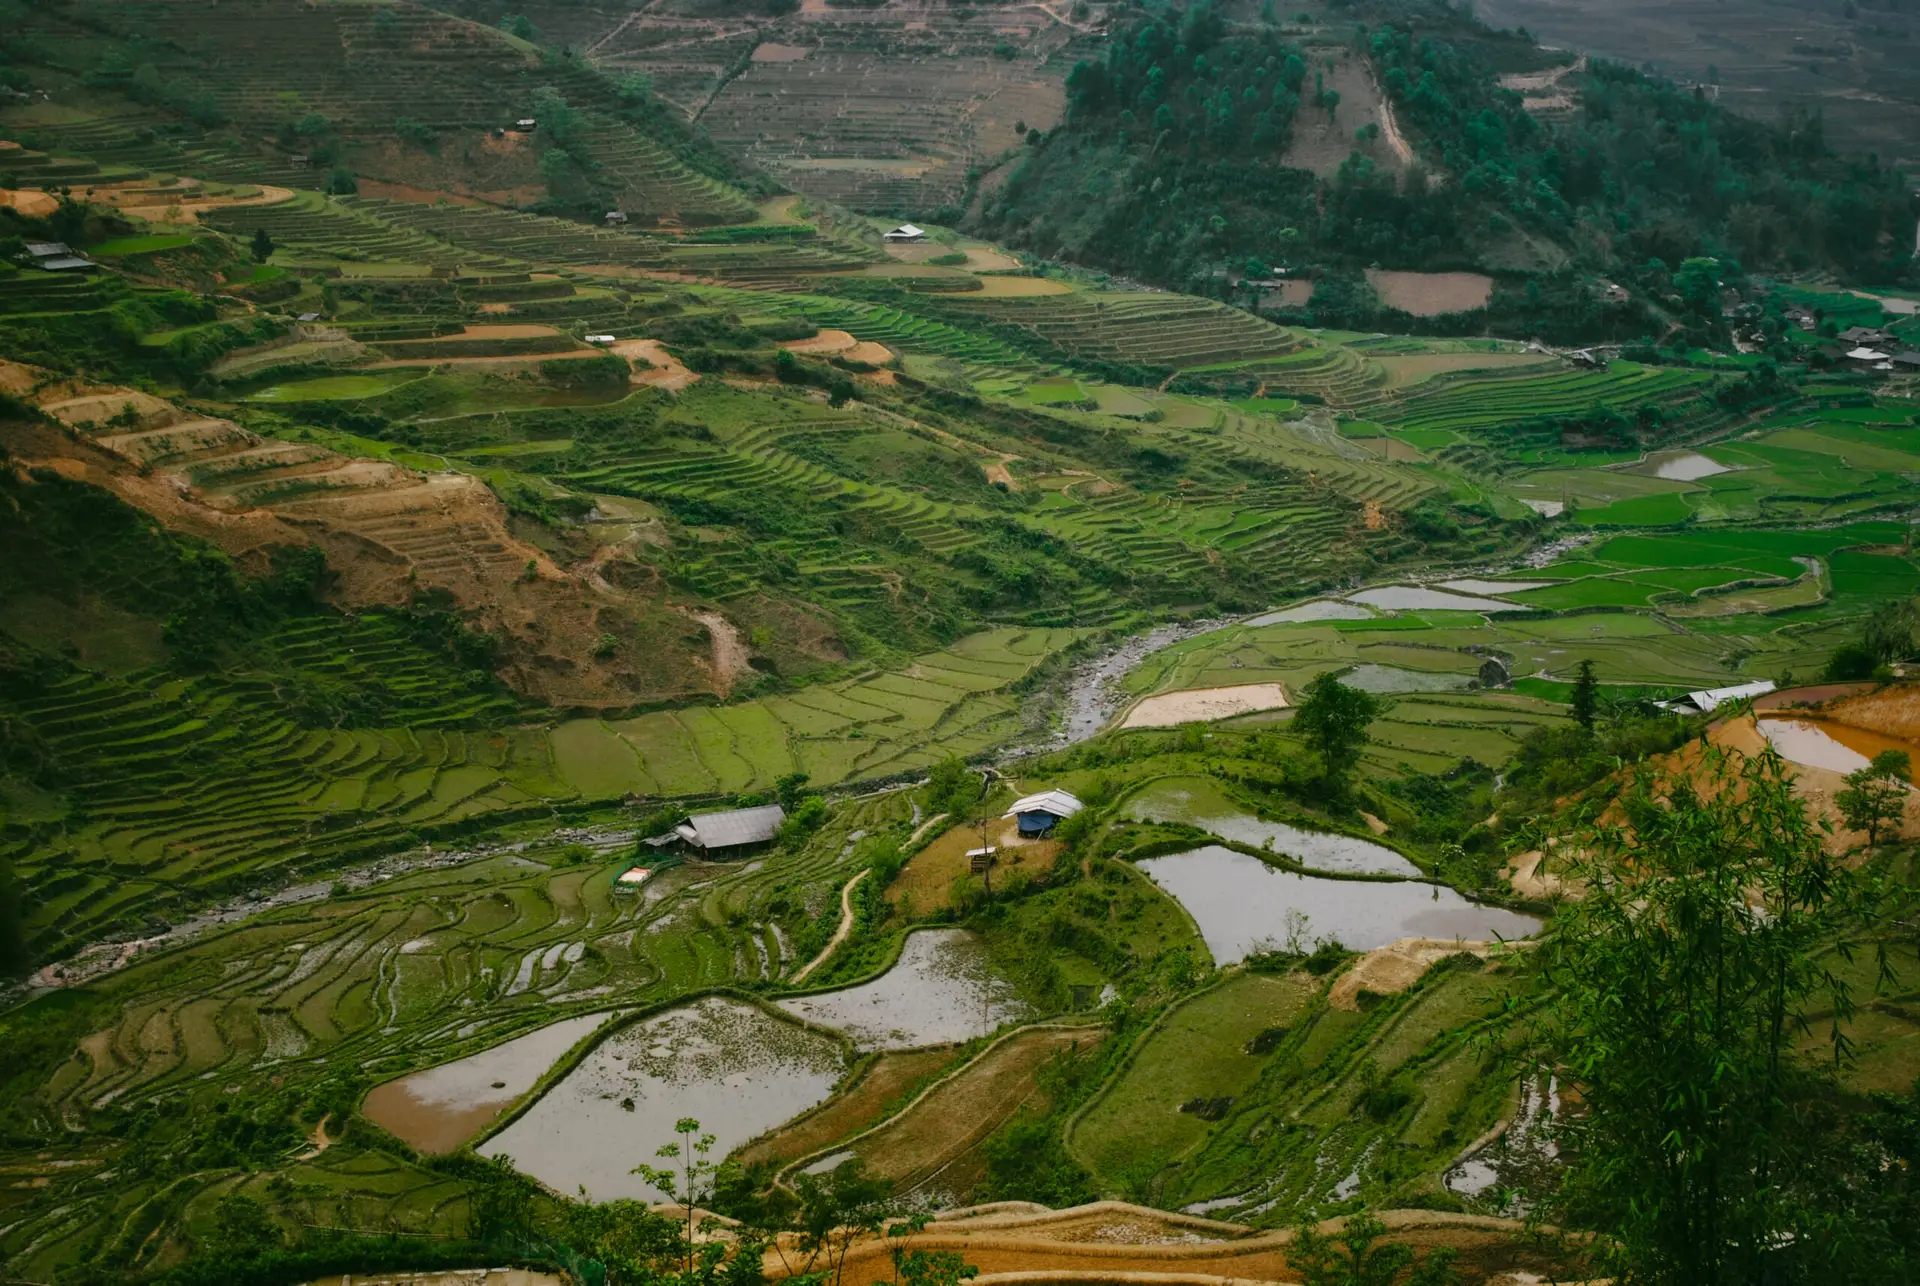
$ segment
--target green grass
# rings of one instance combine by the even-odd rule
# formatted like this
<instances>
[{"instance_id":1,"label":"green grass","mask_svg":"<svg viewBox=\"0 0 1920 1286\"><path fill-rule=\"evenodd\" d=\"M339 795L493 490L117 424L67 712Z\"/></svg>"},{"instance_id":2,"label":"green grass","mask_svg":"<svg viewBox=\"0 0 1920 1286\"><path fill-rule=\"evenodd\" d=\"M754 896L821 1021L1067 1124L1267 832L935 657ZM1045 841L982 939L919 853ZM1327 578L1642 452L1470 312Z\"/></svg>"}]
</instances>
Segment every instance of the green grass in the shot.
<instances>
[{"instance_id":1,"label":"green grass","mask_svg":"<svg viewBox=\"0 0 1920 1286\"><path fill-rule=\"evenodd\" d=\"M183 234L133 236L116 238L88 248L89 253L105 257L118 257L153 253L180 248L192 244L196 238Z\"/></svg>"},{"instance_id":2,"label":"green grass","mask_svg":"<svg viewBox=\"0 0 1920 1286\"><path fill-rule=\"evenodd\" d=\"M1121 1188L1172 1163L1207 1137L1210 1125L1204 1117L1180 1110L1181 1105L1195 1099L1237 1098L1262 1074L1271 1055L1248 1053L1247 1045L1266 1030L1294 1026L1307 1008L1313 992L1305 976L1273 977L1243 974L1177 1007L1131 1053L1130 1061L1076 1122L1067 1143L1103 1186Z\"/></svg>"}]
</instances>

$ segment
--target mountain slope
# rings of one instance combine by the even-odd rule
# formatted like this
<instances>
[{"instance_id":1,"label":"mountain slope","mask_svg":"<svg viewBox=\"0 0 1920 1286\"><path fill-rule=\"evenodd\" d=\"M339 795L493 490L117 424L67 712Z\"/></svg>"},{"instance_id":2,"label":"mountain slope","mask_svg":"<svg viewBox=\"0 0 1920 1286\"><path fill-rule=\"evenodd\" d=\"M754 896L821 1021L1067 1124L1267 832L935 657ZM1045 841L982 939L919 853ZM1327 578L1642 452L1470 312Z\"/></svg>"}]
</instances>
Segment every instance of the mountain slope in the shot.
<instances>
[{"instance_id":1,"label":"mountain slope","mask_svg":"<svg viewBox=\"0 0 1920 1286\"><path fill-rule=\"evenodd\" d=\"M1314 308L1320 320L1365 321L1379 306L1356 276L1362 267L1604 275L1629 280L1660 301L1675 291L1670 275L1688 259L1709 255L1753 269L1830 271L1855 280L1890 281L1907 268L1914 234L1911 201L1897 175L1870 162L1842 160L1806 125L1770 126L1732 114L1667 82L1606 63L1556 71L1568 59L1433 6L1393 3L1339 11L1357 17L1280 28L1265 20L1231 21L1209 6L1144 12L1113 32L1104 58L1084 61L1070 74L1068 120L984 181L972 217L981 230L1050 255L1196 290L1281 265L1323 277ZM1496 295L1490 307L1519 329L1551 323L1571 302L1550 284L1545 293ZM1611 317L1597 292L1579 304L1590 334L1652 329L1649 317ZM1384 106L1356 115L1337 78L1357 60ZM1326 173L1327 119L1349 131L1346 157ZM1561 94L1550 98L1507 87L1532 73L1556 79Z\"/></svg>"}]
</instances>

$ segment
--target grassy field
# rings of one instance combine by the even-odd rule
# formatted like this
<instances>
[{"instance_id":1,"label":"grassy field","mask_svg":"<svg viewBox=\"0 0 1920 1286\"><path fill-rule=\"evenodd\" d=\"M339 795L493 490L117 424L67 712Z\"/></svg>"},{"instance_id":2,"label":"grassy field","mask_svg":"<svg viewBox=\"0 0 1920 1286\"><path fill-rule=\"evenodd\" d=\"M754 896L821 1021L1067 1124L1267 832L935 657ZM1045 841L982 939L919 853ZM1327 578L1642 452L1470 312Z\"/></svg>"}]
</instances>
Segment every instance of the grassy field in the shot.
<instances>
[{"instance_id":1,"label":"grassy field","mask_svg":"<svg viewBox=\"0 0 1920 1286\"><path fill-rule=\"evenodd\" d=\"M1262 1074L1270 1048L1309 1011L1314 989L1303 976L1269 977L1244 973L1178 1006L1132 1051L1125 1067L1075 1121L1066 1143L1106 1188L1138 1191L1208 1137L1212 1125Z\"/></svg>"}]
</instances>

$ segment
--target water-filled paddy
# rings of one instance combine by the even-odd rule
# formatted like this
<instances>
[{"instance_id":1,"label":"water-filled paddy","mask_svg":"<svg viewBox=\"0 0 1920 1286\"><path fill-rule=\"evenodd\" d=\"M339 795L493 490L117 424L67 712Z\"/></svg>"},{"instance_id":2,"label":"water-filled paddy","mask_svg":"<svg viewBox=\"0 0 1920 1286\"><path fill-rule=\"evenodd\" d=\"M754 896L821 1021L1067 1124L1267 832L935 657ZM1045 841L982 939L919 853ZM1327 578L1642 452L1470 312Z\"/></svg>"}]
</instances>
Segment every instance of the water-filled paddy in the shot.
<instances>
[{"instance_id":1,"label":"water-filled paddy","mask_svg":"<svg viewBox=\"0 0 1920 1286\"><path fill-rule=\"evenodd\" d=\"M1417 670L1401 667L1368 663L1356 666L1341 676L1341 682L1351 687L1377 694L1465 691L1474 683L1474 675Z\"/></svg>"},{"instance_id":2,"label":"water-filled paddy","mask_svg":"<svg viewBox=\"0 0 1920 1286\"><path fill-rule=\"evenodd\" d=\"M827 1099L845 1069L843 1050L834 1040L737 1001L710 998L627 1027L601 1043L523 1115L478 1148L482 1155L511 1157L516 1167L560 1192L572 1193L583 1187L592 1200L666 1198L631 1170L674 1139L674 1122L690 1116L716 1138L716 1157Z\"/></svg>"},{"instance_id":3,"label":"water-filled paddy","mask_svg":"<svg viewBox=\"0 0 1920 1286\"><path fill-rule=\"evenodd\" d=\"M1374 613L1356 603L1334 600L1315 600L1263 614L1244 623L1249 626L1256 627L1278 624L1301 623L1334 620L1353 620L1370 618Z\"/></svg>"},{"instance_id":4,"label":"water-filled paddy","mask_svg":"<svg viewBox=\"0 0 1920 1286\"><path fill-rule=\"evenodd\" d=\"M975 936L960 929L920 930L909 935L898 962L880 978L860 986L777 1002L780 1008L806 1020L846 1032L862 1049L905 1049L963 1041L991 1033L1003 1023L1026 1015L1010 984L992 973L983 947Z\"/></svg>"},{"instance_id":5,"label":"water-filled paddy","mask_svg":"<svg viewBox=\"0 0 1920 1286\"><path fill-rule=\"evenodd\" d=\"M1731 471L1729 467L1699 452L1674 452L1652 454L1638 472L1651 472L1652 476L1669 480L1694 481Z\"/></svg>"},{"instance_id":6,"label":"water-filled paddy","mask_svg":"<svg viewBox=\"0 0 1920 1286\"><path fill-rule=\"evenodd\" d=\"M362 1110L368 1118L423 1153L449 1153L490 1123L506 1108L531 1089L562 1055L610 1018L602 1013L563 1020L476 1054L377 1086L367 1095Z\"/></svg>"},{"instance_id":7,"label":"water-filled paddy","mask_svg":"<svg viewBox=\"0 0 1920 1286\"><path fill-rule=\"evenodd\" d=\"M1920 766L1920 747L1911 742L1833 722L1762 716L1757 721L1759 729L1773 747L1789 762L1846 773L1867 766L1874 755L1886 750L1905 750Z\"/></svg>"},{"instance_id":8,"label":"water-filled paddy","mask_svg":"<svg viewBox=\"0 0 1920 1286\"><path fill-rule=\"evenodd\" d=\"M1200 827L1233 842L1272 848L1275 852L1320 869L1356 873L1419 875L1418 867L1392 849L1355 837L1308 831L1253 816L1227 796L1217 782L1203 777L1167 778L1150 785L1127 804L1127 815L1136 819L1183 823Z\"/></svg>"},{"instance_id":9,"label":"water-filled paddy","mask_svg":"<svg viewBox=\"0 0 1920 1286\"><path fill-rule=\"evenodd\" d=\"M1396 883L1343 880L1295 874L1271 866L1255 857L1215 845L1138 863L1138 867L1177 900L1191 913L1217 965L1239 961L1255 950L1286 943L1289 911L1306 916L1301 930L1302 944L1330 938L1353 950L1371 950L1409 936L1470 941L1526 937L1539 928L1537 919L1471 902L1449 888L1413 882Z\"/></svg>"},{"instance_id":10,"label":"water-filled paddy","mask_svg":"<svg viewBox=\"0 0 1920 1286\"><path fill-rule=\"evenodd\" d=\"M1516 605L1498 600L1464 595L1419 586L1387 586L1361 591L1349 596L1349 601L1389 610L1453 610L1487 612L1501 612L1527 610Z\"/></svg>"}]
</instances>

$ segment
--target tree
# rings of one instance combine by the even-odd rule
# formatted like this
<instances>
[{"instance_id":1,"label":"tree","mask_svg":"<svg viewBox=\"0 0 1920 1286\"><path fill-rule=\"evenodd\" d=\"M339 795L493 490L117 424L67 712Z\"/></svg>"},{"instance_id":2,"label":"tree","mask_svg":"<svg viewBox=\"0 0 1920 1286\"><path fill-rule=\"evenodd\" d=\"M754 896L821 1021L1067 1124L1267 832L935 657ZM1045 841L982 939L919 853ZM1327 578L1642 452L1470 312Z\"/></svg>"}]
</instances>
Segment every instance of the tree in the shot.
<instances>
[{"instance_id":1,"label":"tree","mask_svg":"<svg viewBox=\"0 0 1920 1286\"><path fill-rule=\"evenodd\" d=\"M710 1201L718 1165L707 1159L716 1140L714 1134L701 1132L700 1122L693 1118L680 1118L674 1129L686 1142L666 1144L657 1150L656 1156L671 1162L667 1167L657 1167L644 1163L632 1170L684 1207L686 1223L685 1263L689 1280L693 1273L695 1218L696 1208L702 1201Z\"/></svg>"},{"instance_id":2,"label":"tree","mask_svg":"<svg viewBox=\"0 0 1920 1286\"><path fill-rule=\"evenodd\" d=\"M1890 749L1877 753L1869 764L1847 775L1845 788L1835 794L1835 802L1849 828L1868 832L1868 848L1876 847L1881 828L1898 823L1904 815L1911 773L1911 760L1908 751Z\"/></svg>"},{"instance_id":3,"label":"tree","mask_svg":"<svg viewBox=\"0 0 1920 1286\"><path fill-rule=\"evenodd\" d=\"M1872 654L1877 663L1904 660L1913 653L1915 631L1920 619L1910 599L1882 604L1874 609L1862 627L1859 645Z\"/></svg>"},{"instance_id":4,"label":"tree","mask_svg":"<svg viewBox=\"0 0 1920 1286\"><path fill-rule=\"evenodd\" d=\"M1289 1265L1301 1274L1302 1286L1394 1286L1409 1267L1414 1270L1404 1278L1405 1286L1451 1286L1459 1280L1452 1266L1456 1253L1448 1247L1434 1251L1416 1264L1416 1251L1400 1243L1374 1244L1387 1232L1383 1222L1368 1212L1349 1217L1337 1234L1323 1234L1310 1224L1301 1226L1285 1253Z\"/></svg>"},{"instance_id":5,"label":"tree","mask_svg":"<svg viewBox=\"0 0 1920 1286\"><path fill-rule=\"evenodd\" d=\"M856 1239L879 1232L891 1210L890 1186L883 1180L868 1177L859 1161L851 1160L822 1175L800 1174L795 1185L800 1200L798 1245L808 1256L803 1272L812 1273L814 1264L823 1256L835 1286L839 1285L846 1255Z\"/></svg>"},{"instance_id":6,"label":"tree","mask_svg":"<svg viewBox=\"0 0 1920 1286\"><path fill-rule=\"evenodd\" d=\"M1570 699L1570 712L1577 723L1589 732L1593 729L1597 711L1598 688L1593 662L1589 659L1580 662Z\"/></svg>"},{"instance_id":7,"label":"tree","mask_svg":"<svg viewBox=\"0 0 1920 1286\"><path fill-rule=\"evenodd\" d=\"M1556 1124L1569 1165L1566 1194L1576 1210L1612 1235L1602 1249L1616 1275L1636 1282L1694 1286L1776 1280L1789 1255L1826 1253L1838 1230L1817 1227L1829 1202L1791 1193L1780 1180L1807 1141L1807 1118L1793 1104L1815 1099L1849 1051L1842 1026L1852 1011L1848 985L1829 962L1850 957L1821 954L1856 909L1856 887L1822 843L1775 752L1747 759L1713 750L1688 778L1644 775L1622 802L1623 823L1601 826L1584 841L1574 872L1586 894L1565 904L1529 964L1545 987L1544 1019L1533 1048L1549 1052L1580 1090L1585 1113ZM1832 1055L1803 1059L1796 1050L1817 996Z\"/></svg>"},{"instance_id":8,"label":"tree","mask_svg":"<svg viewBox=\"0 0 1920 1286\"><path fill-rule=\"evenodd\" d=\"M1379 701L1371 694L1342 684L1332 671L1316 677L1309 685L1292 724L1321 758L1326 778L1338 790L1343 788L1347 777L1358 762L1360 752L1369 740L1368 726L1379 712Z\"/></svg>"},{"instance_id":9,"label":"tree","mask_svg":"<svg viewBox=\"0 0 1920 1286\"><path fill-rule=\"evenodd\" d=\"M251 256L256 263L264 264L268 262L276 248L268 230L263 226L256 229L251 242Z\"/></svg>"},{"instance_id":10,"label":"tree","mask_svg":"<svg viewBox=\"0 0 1920 1286\"><path fill-rule=\"evenodd\" d=\"M352 171L342 166L336 166L329 173L324 183L324 192L328 195L350 195L358 193L357 182Z\"/></svg>"}]
</instances>

